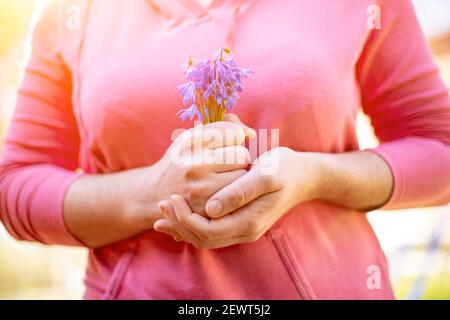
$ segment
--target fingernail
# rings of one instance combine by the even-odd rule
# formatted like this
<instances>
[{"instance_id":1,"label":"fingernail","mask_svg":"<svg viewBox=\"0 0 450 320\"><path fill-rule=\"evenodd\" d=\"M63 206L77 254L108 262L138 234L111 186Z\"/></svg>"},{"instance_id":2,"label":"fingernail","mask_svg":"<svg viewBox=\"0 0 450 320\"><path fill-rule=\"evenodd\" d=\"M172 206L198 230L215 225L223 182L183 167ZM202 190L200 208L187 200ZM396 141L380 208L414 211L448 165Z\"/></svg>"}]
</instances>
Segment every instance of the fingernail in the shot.
<instances>
[{"instance_id":1,"label":"fingernail","mask_svg":"<svg viewBox=\"0 0 450 320\"><path fill-rule=\"evenodd\" d=\"M216 216L222 212L223 207L220 201L218 200L213 200L209 202L208 202L206 206L206 211L209 216Z\"/></svg>"},{"instance_id":2,"label":"fingernail","mask_svg":"<svg viewBox=\"0 0 450 320\"><path fill-rule=\"evenodd\" d=\"M154 230L156 231L160 231L159 228L160 228L160 224L159 220L155 222L153 226Z\"/></svg>"}]
</instances>

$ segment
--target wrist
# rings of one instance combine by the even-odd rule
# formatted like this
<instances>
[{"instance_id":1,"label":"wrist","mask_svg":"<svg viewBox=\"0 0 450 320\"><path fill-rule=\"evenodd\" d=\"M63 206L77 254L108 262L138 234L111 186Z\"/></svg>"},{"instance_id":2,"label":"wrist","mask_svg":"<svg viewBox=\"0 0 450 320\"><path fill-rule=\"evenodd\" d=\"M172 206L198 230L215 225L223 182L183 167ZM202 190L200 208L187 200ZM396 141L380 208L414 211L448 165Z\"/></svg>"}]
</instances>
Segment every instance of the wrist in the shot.
<instances>
[{"instance_id":1,"label":"wrist","mask_svg":"<svg viewBox=\"0 0 450 320\"><path fill-rule=\"evenodd\" d=\"M159 212L158 206L158 200L155 194L156 186L154 178L154 171L153 167L146 167L142 168L134 169L128 172L129 176L128 175L122 184L123 191L119 192L120 196L120 203L122 215L121 219L123 223L133 227L136 231L141 232L153 228L153 224L157 220L157 216Z\"/></svg>"},{"instance_id":2,"label":"wrist","mask_svg":"<svg viewBox=\"0 0 450 320\"><path fill-rule=\"evenodd\" d=\"M327 154L310 152L295 152L296 161L298 170L297 169L295 190L298 190L299 195L296 197L299 199L298 203L313 200L322 199L326 196L328 187L331 183L333 179L332 159Z\"/></svg>"},{"instance_id":3,"label":"wrist","mask_svg":"<svg viewBox=\"0 0 450 320\"><path fill-rule=\"evenodd\" d=\"M316 181L312 184L311 191L311 199L317 199L350 208L367 211L379 207L388 201L392 188L392 176L389 168L385 162L375 154L368 152L350 152L348 153L312 153L307 156L312 160L313 173L311 180Z\"/></svg>"}]
</instances>

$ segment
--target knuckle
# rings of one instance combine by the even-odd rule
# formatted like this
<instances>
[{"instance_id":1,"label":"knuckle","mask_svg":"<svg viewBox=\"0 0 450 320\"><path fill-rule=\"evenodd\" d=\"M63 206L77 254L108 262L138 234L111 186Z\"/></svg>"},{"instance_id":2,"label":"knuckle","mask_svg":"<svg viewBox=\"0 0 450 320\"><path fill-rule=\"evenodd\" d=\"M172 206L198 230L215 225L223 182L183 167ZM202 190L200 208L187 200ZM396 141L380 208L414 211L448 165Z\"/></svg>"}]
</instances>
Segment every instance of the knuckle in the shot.
<instances>
[{"instance_id":1,"label":"knuckle","mask_svg":"<svg viewBox=\"0 0 450 320\"><path fill-rule=\"evenodd\" d=\"M243 188L239 186L237 187L232 189L231 193L230 194L230 201L234 206L238 208L245 204L246 198L246 194Z\"/></svg>"},{"instance_id":2,"label":"knuckle","mask_svg":"<svg viewBox=\"0 0 450 320\"><path fill-rule=\"evenodd\" d=\"M266 190L272 190L277 188L279 184L276 177L273 175L262 175L261 178L261 183Z\"/></svg>"},{"instance_id":3,"label":"knuckle","mask_svg":"<svg viewBox=\"0 0 450 320\"><path fill-rule=\"evenodd\" d=\"M242 146L239 146L238 145L236 155L237 153L237 158L236 160L237 164L249 164L250 162L251 156L249 151L246 147Z\"/></svg>"},{"instance_id":4,"label":"knuckle","mask_svg":"<svg viewBox=\"0 0 450 320\"><path fill-rule=\"evenodd\" d=\"M251 243L251 242L255 242L260 239L261 235L259 234L255 234L253 235L252 235L248 237L247 236L246 242Z\"/></svg>"},{"instance_id":5,"label":"knuckle","mask_svg":"<svg viewBox=\"0 0 450 320\"><path fill-rule=\"evenodd\" d=\"M195 168L193 165L186 163L184 163L180 165L180 169L182 176L185 180L190 180L194 178L195 176Z\"/></svg>"},{"instance_id":6,"label":"knuckle","mask_svg":"<svg viewBox=\"0 0 450 320\"><path fill-rule=\"evenodd\" d=\"M179 166L179 170L184 178L186 179L184 180L189 180L198 179L201 175L205 173L205 164L208 164L203 162L202 163L203 159L192 156L192 158L188 158L183 160L181 164Z\"/></svg>"},{"instance_id":7,"label":"knuckle","mask_svg":"<svg viewBox=\"0 0 450 320\"><path fill-rule=\"evenodd\" d=\"M249 238L255 237L259 235L259 224L257 221L253 220L249 220L246 224L245 233Z\"/></svg>"}]
</instances>

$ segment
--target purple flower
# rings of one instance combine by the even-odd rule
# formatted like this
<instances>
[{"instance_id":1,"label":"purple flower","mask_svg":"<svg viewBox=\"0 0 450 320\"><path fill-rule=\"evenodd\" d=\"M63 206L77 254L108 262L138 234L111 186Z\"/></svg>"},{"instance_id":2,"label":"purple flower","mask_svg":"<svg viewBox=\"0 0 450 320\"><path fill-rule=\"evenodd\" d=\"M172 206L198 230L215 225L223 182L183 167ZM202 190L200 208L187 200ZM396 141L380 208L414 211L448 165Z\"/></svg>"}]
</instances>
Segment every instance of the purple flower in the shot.
<instances>
[{"instance_id":1,"label":"purple flower","mask_svg":"<svg viewBox=\"0 0 450 320\"><path fill-rule=\"evenodd\" d=\"M189 107L190 108L180 110L177 114L180 118L183 122L184 121L189 118L191 121L195 118L193 117L197 117L198 120L202 121L202 116L200 112L198 110L195 104L194 104Z\"/></svg>"},{"instance_id":2,"label":"purple flower","mask_svg":"<svg viewBox=\"0 0 450 320\"><path fill-rule=\"evenodd\" d=\"M183 104L185 104L188 102L193 100L195 96L196 92L196 88L194 83L193 82L189 82L178 86L178 87L183 97Z\"/></svg>"},{"instance_id":3,"label":"purple flower","mask_svg":"<svg viewBox=\"0 0 450 320\"><path fill-rule=\"evenodd\" d=\"M183 98L183 104L191 103L191 107L182 110L178 113L184 122L188 117L192 121L194 117L206 123L218 121L222 121L225 111L231 111L236 107L239 97L238 93L243 91L242 79L246 78L252 73L249 69L239 68L233 60L233 56L230 49L226 48L221 48L214 54L213 59L207 60L201 60L190 58L184 63L183 68L188 82L178 86Z\"/></svg>"},{"instance_id":4,"label":"purple flower","mask_svg":"<svg viewBox=\"0 0 450 320\"><path fill-rule=\"evenodd\" d=\"M183 65L183 69L186 74L188 74L194 70L195 69L196 59L192 57L191 57L187 59Z\"/></svg>"}]
</instances>

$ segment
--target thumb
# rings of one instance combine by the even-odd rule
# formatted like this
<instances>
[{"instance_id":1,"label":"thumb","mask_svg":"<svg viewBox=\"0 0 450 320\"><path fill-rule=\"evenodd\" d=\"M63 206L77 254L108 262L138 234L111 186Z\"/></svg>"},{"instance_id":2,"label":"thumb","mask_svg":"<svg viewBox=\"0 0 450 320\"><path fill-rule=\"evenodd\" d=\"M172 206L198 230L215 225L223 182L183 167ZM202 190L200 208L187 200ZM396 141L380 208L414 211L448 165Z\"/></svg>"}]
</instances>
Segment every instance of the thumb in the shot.
<instances>
[{"instance_id":1,"label":"thumb","mask_svg":"<svg viewBox=\"0 0 450 320\"><path fill-rule=\"evenodd\" d=\"M244 130L246 137L249 137L247 138L252 139L256 137L256 131L252 128L251 128L244 124L236 114L232 113L226 113L224 117L224 121L226 121L234 123L240 125Z\"/></svg>"},{"instance_id":2,"label":"thumb","mask_svg":"<svg viewBox=\"0 0 450 320\"><path fill-rule=\"evenodd\" d=\"M258 171L253 169L246 174L239 178L216 193L208 200L205 206L205 211L210 218L219 218L232 212L244 206L261 196L274 191L278 188L272 181L269 176L261 176Z\"/></svg>"}]
</instances>

